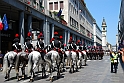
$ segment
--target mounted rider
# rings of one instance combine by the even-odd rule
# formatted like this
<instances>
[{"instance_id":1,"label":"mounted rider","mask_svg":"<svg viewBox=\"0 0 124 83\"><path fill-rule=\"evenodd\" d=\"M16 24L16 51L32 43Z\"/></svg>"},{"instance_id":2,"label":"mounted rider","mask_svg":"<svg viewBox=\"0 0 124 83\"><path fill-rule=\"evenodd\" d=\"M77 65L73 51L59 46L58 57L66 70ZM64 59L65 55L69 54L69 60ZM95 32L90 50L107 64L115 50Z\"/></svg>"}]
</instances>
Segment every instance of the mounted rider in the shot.
<instances>
[{"instance_id":1,"label":"mounted rider","mask_svg":"<svg viewBox=\"0 0 124 83\"><path fill-rule=\"evenodd\" d=\"M67 48L69 51L72 51L73 47L72 46L72 41L73 41L72 37L70 37Z\"/></svg>"},{"instance_id":2,"label":"mounted rider","mask_svg":"<svg viewBox=\"0 0 124 83\"><path fill-rule=\"evenodd\" d=\"M52 43L55 39L53 38L55 37L51 38L50 42L51 48L50 46L50 50L54 49L54 45L53 47Z\"/></svg>"},{"instance_id":3,"label":"mounted rider","mask_svg":"<svg viewBox=\"0 0 124 83\"><path fill-rule=\"evenodd\" d=\"M71 36L69 40L69 46L68 44L69 51L73 51L76 52L76 53L78 57L79 60L79 54L77 50L77 46L75 42L74 43L74 39L73 41Z\"/></svg>"},{"instance_id":4,"label":"mounted rider","mask_svg":"<svg viewBox=\"0 0 124 83\"><path fill-rule=\"evenodd\" d=\"M37 50L41 53L42 59L44 59L44 54L45 56L46 52L44 49L44 37L41 31L40 34L38 36L37 46Z\"/></svg>"},{"instance_id":5,"label":"mounted rider","mask_svg":"<svg viewBox=\"0 0 124 83\"><path fill-rule=\"evenodd\" d=\"M61 45L60 43L61 47L60 45L61 48L61 51L64 51L64 45L63 40L63 36L59 36L60 41Z\"/></svg>"},{"instance_id":6,"label":"mounted rider","mask_svg":"<svg viewBox=\"0 0 124 83\"><path fill-rule=\"evenodd\" d=\"M51 44L51 47L53 47L53 49L57 51L60 55L61 59L62 57L61 44L60 40L59 39L58 32L54 32L54 39Z\"/></svg>"},{"instance_id":7,"label":"mounted rider","mask_svg":"<svg viewBox=\"0 0 124 83\"><path fill-rule=\"evenodd\" d=\"M15 53L16 52L17 53L21 51L22 49L21 48L21 44L19 42L19 34L15 34L15 37L13 41L14 42L12 46Z\"/></svg>"},{"instance_id":8,"label":"mounted rider","mask_svg":"<svg viewBox=\"0 0 124 83\"><path fill-rule=\"evenodd\" d=\"M33 49L33 44L31 42L32 38L31 37L31 32L28 32L25 44L26 52L30 53Z\"/></svg>"},{"instance_id":9,"label":"mounted rider","mask_svg":"<svg viewBox=\"0 0 124 83\"><path fill-rule=\"evenodd\" d=\"M77 46L80 48L76 49L83 54L82 52L82 48L83 49L81 45L81 41L79 40L77 40Z\"/></svg>"}]
</instances>

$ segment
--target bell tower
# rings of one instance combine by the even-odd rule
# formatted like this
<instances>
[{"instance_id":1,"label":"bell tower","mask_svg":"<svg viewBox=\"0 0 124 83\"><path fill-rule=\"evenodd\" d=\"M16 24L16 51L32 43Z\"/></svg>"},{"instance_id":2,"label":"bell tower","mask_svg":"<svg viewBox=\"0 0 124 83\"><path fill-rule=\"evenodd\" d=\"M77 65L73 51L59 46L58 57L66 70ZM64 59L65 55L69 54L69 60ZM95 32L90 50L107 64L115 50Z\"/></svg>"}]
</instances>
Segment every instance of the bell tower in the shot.
<instances>
[{"instance_id":1,"label":"bell tower","mask_svg":"<svg viewBox=\"0 0 124 83\"><path fill-rule=\"evenodd\" d=\"M104 17L102 23L102 24L101 28L102 26L102 46L103 50L106 50L107 46L106 48L107 43L106 36L107 29L105 28L107 27Z\"/></svg>"}]
</instances>

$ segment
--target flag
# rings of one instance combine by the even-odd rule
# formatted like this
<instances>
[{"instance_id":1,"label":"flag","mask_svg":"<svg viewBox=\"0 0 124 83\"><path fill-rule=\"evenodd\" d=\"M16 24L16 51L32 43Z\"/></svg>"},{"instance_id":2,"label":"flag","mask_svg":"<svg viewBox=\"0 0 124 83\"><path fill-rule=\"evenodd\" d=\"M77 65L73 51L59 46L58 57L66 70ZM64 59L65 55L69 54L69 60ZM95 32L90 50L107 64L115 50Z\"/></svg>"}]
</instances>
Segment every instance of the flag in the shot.
<instances>
[{"instance_id":1,"label":"flag","mask_svg":"<svg viewBox=\"0 0 124 83\"><path fill-rule=\"evenodd\" d=\"M4 25L4 30L7 30L8 29L8 25L6 15L5 13L2 21L2 22Z\"/></svg>"},{"instance_id":2,"label":"flag","mask_svg":"<svg viewBox=\"0 0 124 83\"><path fill-rule=\"evenodd\" d=\"M27 4L30 4L30 0L27 0Z\"/></svg>"},{"instance_id":3,"label":"flag","mask_svg":"<svg viewBox=\"0 0 124 83\"><path fill-rule=\"evenodd\" d=\"M57 14L58 17L60 17L62 13L62 9L60 8L59 12Z\"/></svg>"},{"instance_id":4,"label":"flag","mask_svg":"<svg viewBox=\"0 0 124 83\"><path fill-rule=\"evenodd\" d=\"M1 15L0 18L0 30L4 29L3 28L2 20L1 19Z\"/></svg>"}]
</instances>

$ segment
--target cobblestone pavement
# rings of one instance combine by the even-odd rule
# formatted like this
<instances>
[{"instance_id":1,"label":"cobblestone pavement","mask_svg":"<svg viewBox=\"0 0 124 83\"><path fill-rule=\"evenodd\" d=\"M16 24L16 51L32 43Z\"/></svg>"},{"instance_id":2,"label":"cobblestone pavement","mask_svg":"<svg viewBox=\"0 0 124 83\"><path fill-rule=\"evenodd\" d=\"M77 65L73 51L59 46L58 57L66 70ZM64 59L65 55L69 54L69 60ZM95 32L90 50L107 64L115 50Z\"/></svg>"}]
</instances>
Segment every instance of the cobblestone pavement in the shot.
<instances>
[{"instance_id":1,"label":"cobblestone pavement","mask_svg":"<svg viewBox=\"0 0 124 83\"><path fill-rule=\"evenodd\" d=\"M116 73L110 73L110 61L109 56L104 56L103 60L88 60L87 65L88 66L83 66L83 68L79 69L79 71L72 74L71 74L68 72L66 72L62 73L60 78L58 79L57 80L55 76L53 77L56 79L53 82L54 83L124 83L124 73L120 63L120 61L118 67L118 72ZM29 79L23 80L22 80L18 82L16 78L15 80L15 72L13 69L10 75L10 79L11 78L9 81L5 81L3 72L0 72L0 83L6 82L7 83L29 83ZM48 78L42 79L40 75L38 75L37 77L36 75L34 82L32 83L50 83L50 81L48 81ZM54 71L54 76L56 73Z\"/></svg>"}]
</instances>

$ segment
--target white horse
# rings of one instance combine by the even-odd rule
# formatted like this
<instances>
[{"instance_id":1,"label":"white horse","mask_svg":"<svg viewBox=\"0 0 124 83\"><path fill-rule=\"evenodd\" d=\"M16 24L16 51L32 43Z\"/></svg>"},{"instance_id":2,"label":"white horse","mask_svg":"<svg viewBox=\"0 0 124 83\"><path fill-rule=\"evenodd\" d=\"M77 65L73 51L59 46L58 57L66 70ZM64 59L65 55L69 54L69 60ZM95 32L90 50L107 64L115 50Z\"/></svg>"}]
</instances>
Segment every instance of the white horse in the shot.
<instances>
[{"instance_id":1,"label":"white horse","mask_svg":"<svg viewBox=\"0 0 124 83\"><path fill-rule=\"evenodd\" d=\"M82 50L84 51L78 51L79 55L78 66L80 66L80 69L83 63L83 66L86 66L87 59L87 55L86 51Z\"/></svg>"},{"instance_id":2,"label":"white horse","mask_svg":"<svg viewBox=\"0 0 124 83\"><path fill-rule=\"evenodd\" d=\"M13 51L9 51L11 52L6 53L3 60L3 72L6 73L5 79L9 80L10 76L10 72L12 68L15 63L15 61L17 53Z\"/></svg>"},{"instance_id":3,"label":"white horse","mask_svg":"<svg viewBox=\"0 0 124 83\"><path fill-rule=\"evenodd\" d=\"M34 76L35 72L34 74L34 69L41 64L42 70L42 77L44 73L44 76L46 76L45 69L45 63L41 56L40 52L36 51L32 51L28 56L28 60L29 58L28 63L28 73L31 73L31 77L30 80L32 82L34 80Z\"/></svg>"},{"instance_id":4,"label":"white horse","mask_svg":"<svg viewBox=\"0 0 124 83\"><path fill-rule=\"evenodd\" d=\"M69 70L70 74L72 72L74 72L74 68L75 68L77 72L78 67L77 63L78 61L78 57L76 52L72 51L65 51L65 53L67 57L67 61L66 65L67 67L69 63L70 67L70 72ZM75 66L76 64L76 68ZM73 71L72 69L73 67Z\"/></svg>"},{"instance_id":5,"label":"white horse","mask_svg":"<svg viewBox=\"0 0 124 83\"><path fill-rule=\"evenodd\" d=\"M86 66L87 58L87 54L86 50L84 50L80 49L82 51L78 51L79 55L79 59L78 64L80 67L81 69L82 63L82 59L83 61L83 65ZM79 45L78 47L77 45L77 50L79 50ZM84 47L82 46L81 46L82 48Z\"/></svg>"},{"instance_id":6,"label":"white horse","mask_svg":"<svg viewBox=\"0 0 124 83\"><path fill-rule=\"evenodd\" d=\"M44 58L47 63L49 67L49 71L48 72L50 73L49 77L50 81L53 81L53 73L52 75L53 69L56 65L57 67L57 71L58 69L57 74L57 78L59 78L60 74L60 70L61 58L58 52L53 50L49 51L44 57Z\"/></svg>"}]
</instances>

